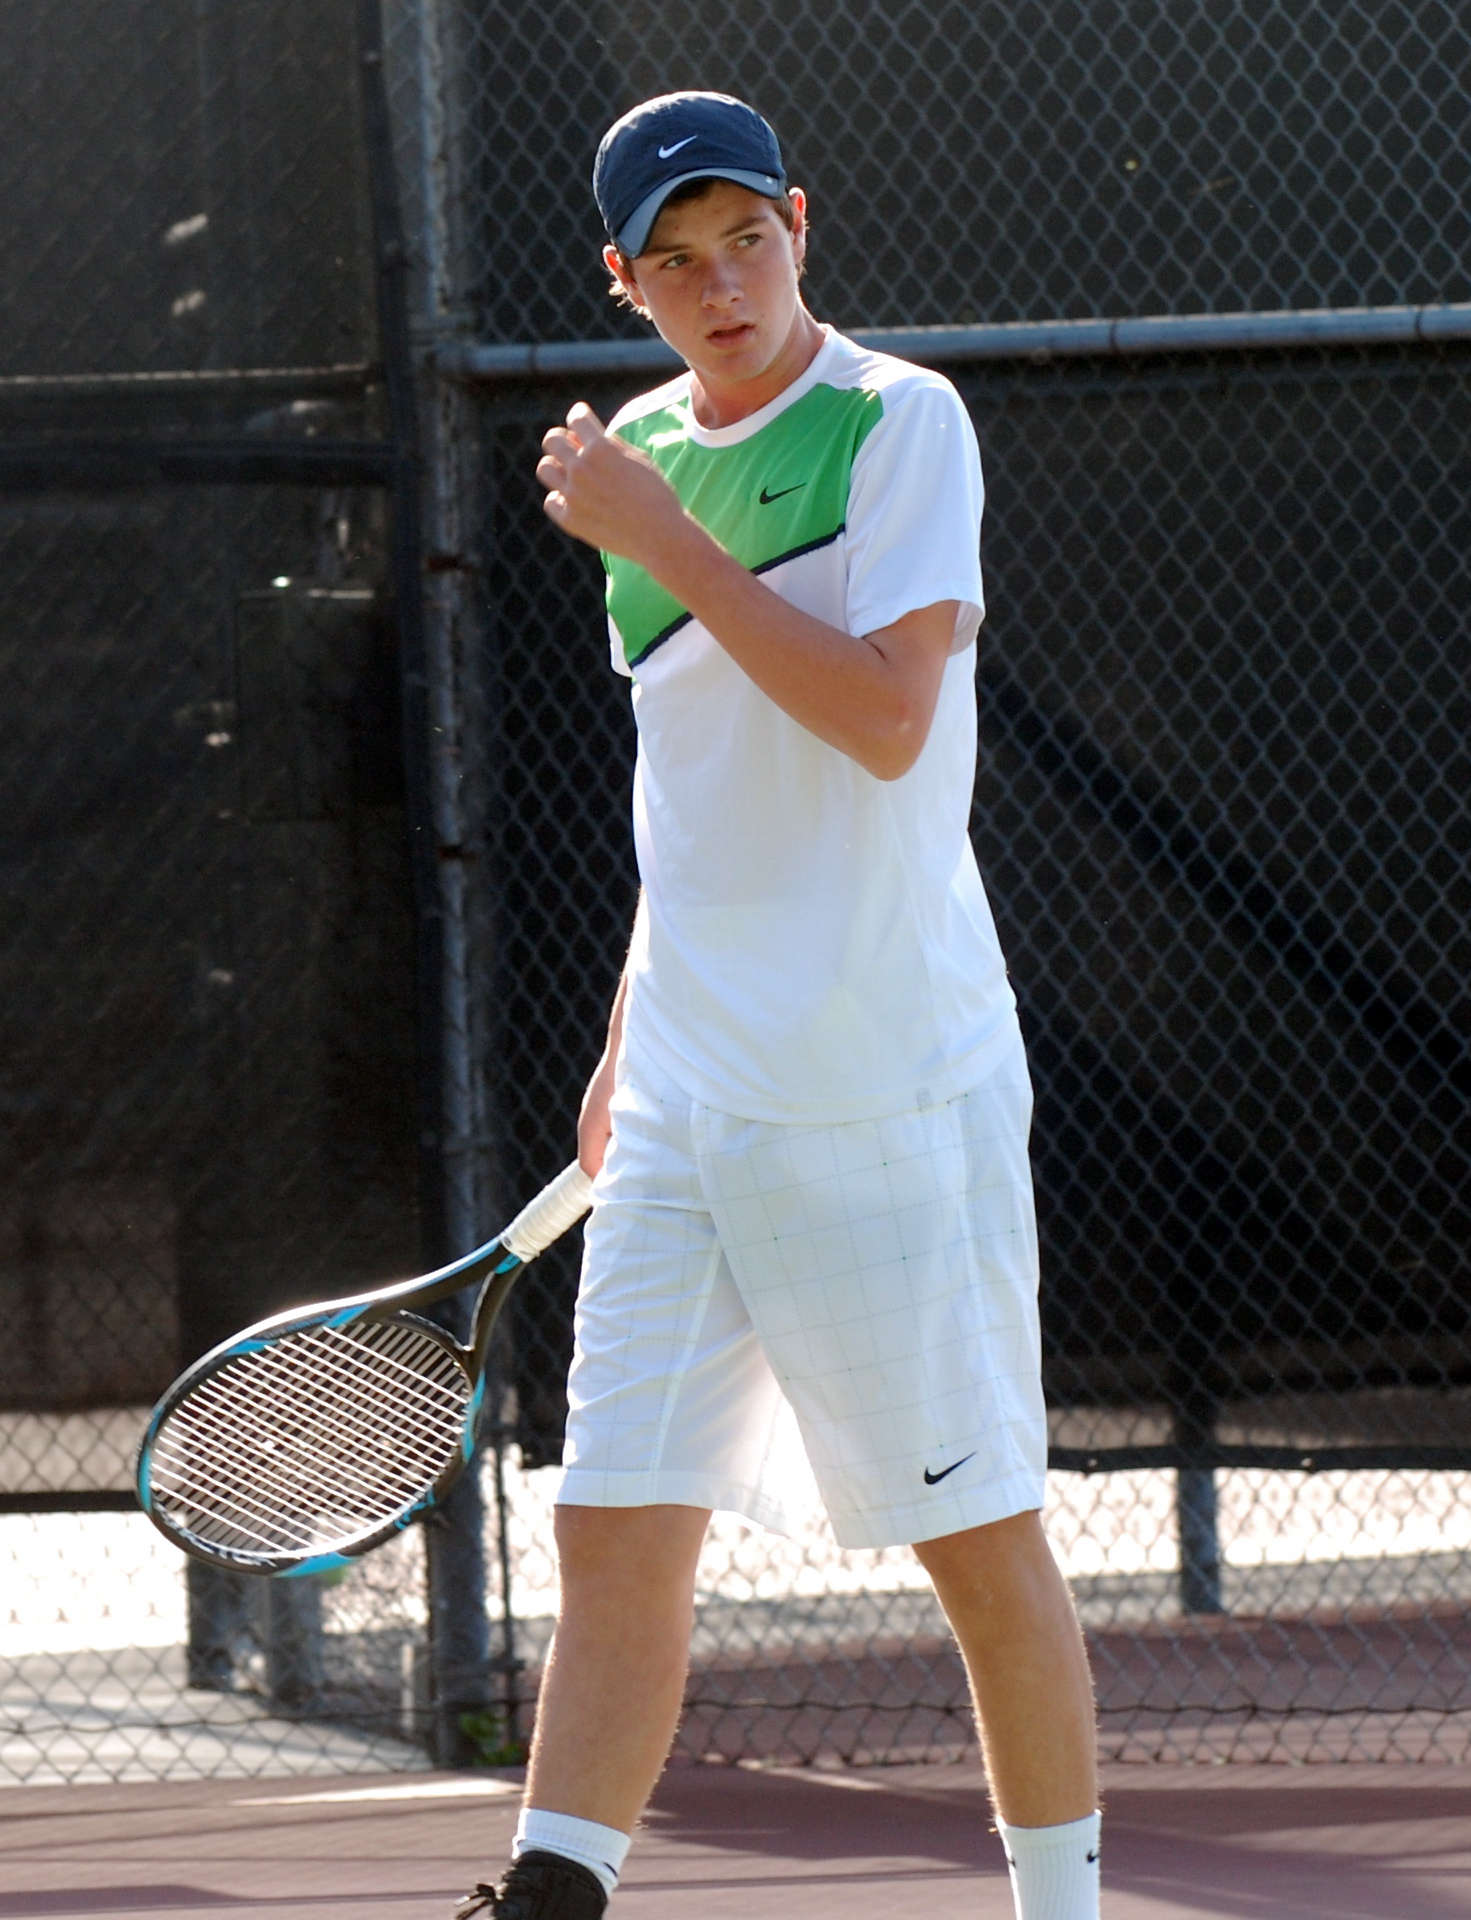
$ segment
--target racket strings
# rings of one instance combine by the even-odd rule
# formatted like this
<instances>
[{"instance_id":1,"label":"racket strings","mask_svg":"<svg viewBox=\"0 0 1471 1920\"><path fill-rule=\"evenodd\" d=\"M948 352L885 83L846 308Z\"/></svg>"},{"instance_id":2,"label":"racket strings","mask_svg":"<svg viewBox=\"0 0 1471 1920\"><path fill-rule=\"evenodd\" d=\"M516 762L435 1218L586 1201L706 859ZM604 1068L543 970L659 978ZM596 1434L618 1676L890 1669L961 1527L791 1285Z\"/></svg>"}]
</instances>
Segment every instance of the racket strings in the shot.
<instances>
[{"instance_id":1,"label":"racket strings","mask_svg":"<svg viewBox=\"0 0 1471 1920\"><path fill-rule=\"evenodd\" d=\"M160 1426L152 1451L151 1482L154 1504L181 1532L245 1561L328 1552L391 1522L426 1493L460 1451L472 1386L454 1356L429 1334L400 1320L297 1330L252 1352L238 1354L185 1395Z\"/></svg>"},{"instance_id":2,"label":"racket strings","mask_svg":"<svg viewBox=\"0 0 1471 1920\"><path fill-rule=\"evenodd\" d=\"M185 1509L175 1517L205 1541L265 1555L319 1550L390 1518L433 1482L459 1444L468 1389L451 1357L425 1337L394 1328L394 1346L417 1346L434 1371L427 1381L398 1367L374 1365L385 1356L369 1347L366 1367L357 1373L341 1364L341 1333L320 1329L291 1341L291 1351L272 1350L267 1365L232 1364L196 1419L177 1419L155 1450L155 1486ZM357 1420L382 1422L378 1429L350 1431ZM306 1383L299 1378L303 1358L311 1370Z\"/></svg>"},{"instance_id":3,"label":"racket strings","mask_svg":"<svg viewBox=\"0 0 1471 1920\"><path fill-rule=\"evenodd\" d=\"M200 1471L197 1457L188 1463L195 1477L189 1483L182 1474L171 1488L166 1483L160 1505L196 1540L264 1561L277 1557L326 1552L360 1539L416 1501L447 1461L443 1454L414 1472L396 1475L381 1473L371 1491L360 1484L331 1485L318 1475L313 1483L283 1484L281 1476L256 1488L225 1480L219 1472Z\"/></svg>"},{"instance_id":4,"label":"racket strings","mask_svg":"<svg viewBox=\"0 0 1471 1920\"><path fill-rule=\"evenodd\" d=\"M402 1365L395 1351L367 1343L363 1331L409 1336L419 1349L427 1348L430 1364L441 1369L447 1390L457 1394L460 1371L439 1346L412 1329L391 1326L351 1332L346 1357L342 1351L343 1333L336 1329L315 1329L309 1416L321 1423L326 1403L336 1394L352 1402L374 1376L384 1391L373 1404L382 1429L364 1439L410 1449L421 1430L422 1407L418 1404L427 1390L432 1394L438 1372L427 1377L422 1369ZM261 1354L263 1363L230 1382L233 1390L228 1401L217 1398L199 1409L201 1428L224 1415L232 1424L231 1434L254 1438L265 1452L275 1444L283 1419L296 1416L301 1356L294 1345L288 1355L277 1345ZM290 1369L284 1382L280 1378L283 1360Z\"/></svg>"}]
</instances>

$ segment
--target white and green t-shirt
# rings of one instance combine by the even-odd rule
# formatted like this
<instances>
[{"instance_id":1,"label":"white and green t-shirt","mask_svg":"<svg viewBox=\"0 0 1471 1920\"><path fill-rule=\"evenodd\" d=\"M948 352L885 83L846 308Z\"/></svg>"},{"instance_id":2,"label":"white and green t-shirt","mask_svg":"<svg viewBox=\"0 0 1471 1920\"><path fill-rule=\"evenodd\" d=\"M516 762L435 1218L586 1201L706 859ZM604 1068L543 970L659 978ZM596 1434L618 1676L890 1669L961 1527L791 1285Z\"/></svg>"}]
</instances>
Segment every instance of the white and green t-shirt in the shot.
<instances>
[{"instance_id":1,"label":"white and green t-shirt","mask_svg":"<svg viewBox=\"0 0 1471 1920\"><path fill-rule=\"evenodd\" d=\"M1013 1031L1014 1001L967 831L976 763L975 638L983 607L979 554L982 482L974 431L956 392L942 376L864 349L831 330L811 366L774 401L733 427L706 430L692 417L687 374L622 409L611 428L653 458L690 512L737 559L792 605L859 637L939 600L959 602L955 638L930 735L913 769L886 783L788 717L658 583L632 562L605 555L614 666L632 677L638 736L633 822L644 896L635 928L626 1019L630 1045L648 1051L693 1098L737 1116L781 1122L839 1123L947 1100L983 1080Z\"/></svg>"}]
</instances>

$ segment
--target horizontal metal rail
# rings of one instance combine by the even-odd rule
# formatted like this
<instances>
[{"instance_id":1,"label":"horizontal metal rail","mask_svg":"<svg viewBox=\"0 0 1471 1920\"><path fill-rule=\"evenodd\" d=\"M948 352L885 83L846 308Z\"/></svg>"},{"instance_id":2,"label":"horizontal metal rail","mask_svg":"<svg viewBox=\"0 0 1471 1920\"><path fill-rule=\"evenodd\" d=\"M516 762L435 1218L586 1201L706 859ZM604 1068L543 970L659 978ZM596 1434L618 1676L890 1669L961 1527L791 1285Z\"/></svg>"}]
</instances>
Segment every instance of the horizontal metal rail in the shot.
<instances>
[{"instance_id":1,"label":"horizontal metal rail","mask_svg":"<svg viewBox=\"0 0 1471 1920\"><path fill-rule=\"evenodd\" d=\"M82 1491L59 1490L21 1493L0 1493L0 1514L20 1515L65 1512L87 1513L102 1512L140 1512L137 1495L130 1490Z\"/></svg>"},{"instance_id":2,"label":"horizontal metal rail","mask_svg":"<svg viewBox=\"0 0 1471 1920\"><path fill-rule=\"evenodd\" d=\"M1401 1443L1313 1448L1271 1445L1198 1444L1182 1446L1169 1444L1098 1448L1052 1447L1049 1452L1049 1470L1090 1474L1149 1469L1211 1471L1251 1469L1312 1474L1334 1471L1379 1471L1416 1470L1471 1472L1471 1446L1459 1445ZM0 1515L55 1512L136 1511L138 1502L131 1491L61 1491L0 1493Z\"/></svg>"},{"instance_id":3,"label":"horizontal metal rail","mask_svg":"<svg viewBox=\"0 0 1471 1920\"><path fill-rule=\"evenodd\" d=\"M320 398L359 396L382 375L368 362L332 366L93 373L58 375L24 375L0 377L0 410L11 404L89 400L154 402L161 399Z\"/></svg>"},{"instance_id":4,"label":"horizontal metal rail","mask_svg":"<svg viewBox=\"0 0 1471 1920\"><path fill-rule=\"evenodd\" d=\"M1153 1445L1091 1449L1054 1447L1048 1452L1050 1470L1095 1473L1153 1469L1209 1471L1249 1469L1294 1472L1425 1470L1471 1472L1471 1446L1400 1443L1316 1448L1269 1445L1200 1444L1192 1445Z\"/></svg>"},{"instance_id":5,"label":"horizontal metal rail","mask_svg":"<svg viewBox=\"0 0 1471 1920\"><path fill-rule=\"evenodd\" d=\"M1139 318L1026 321L979 325L853 329L850 336L862 345L925 365L943 366L980 362L1138 356L1428 343L1471 339L1470 302L1432 305L1159 316ZM551 377L623 375L671 371L683 364L661 338L509 344L451 342L436 349L436 365L446 376L479 383Z\"/></svg>"}]
</instances>

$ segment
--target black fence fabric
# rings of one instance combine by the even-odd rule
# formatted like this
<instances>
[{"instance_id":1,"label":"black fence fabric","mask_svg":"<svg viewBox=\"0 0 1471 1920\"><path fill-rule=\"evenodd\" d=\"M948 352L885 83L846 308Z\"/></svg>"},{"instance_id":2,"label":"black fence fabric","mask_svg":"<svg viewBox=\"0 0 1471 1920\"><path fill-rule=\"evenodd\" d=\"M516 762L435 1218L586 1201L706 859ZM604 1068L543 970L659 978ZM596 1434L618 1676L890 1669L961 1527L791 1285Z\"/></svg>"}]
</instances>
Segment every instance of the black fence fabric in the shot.
<instances>
[{"instance_id":1,"label":"black fence fabric","mask_svg":"<svg viewBox=\"0 0 1471 1920\"><path fill-rule=\"evenodd\" d=\"M1039 1091L1035 1146L1046 1257L1048 1382L1074 1450L1193 1441L1292 1448L1463 1444L1468 1360L1467 1201L1471 787L1466 702L1468 357L1451 352L997 372L964 381L989 470L985 554L991 610L980 643L981 755L974 831L1022 1007ZM501 420L489 413L498 495L487 551L503 757L503 1147L515 1186L529 1188L556 1168L604 1020L635 898L626 814L631 745L625 691L604 666L596 558L576 552L543 520L534 491L535 424ZM528 1379L521 1416L533 1428L552 1390ZM539 1316L552 1295L544 1283L518 1309Z\"/></svg>"},{"instance_id":2,"label":"black fence fabric","mask_svg":"<svg viewBox=\"0 0 1471 1920\"><path fill-rule=\"evenodd\" d=\"M0 968L6 1108L0 1298L0 1553L12 1576L0 1691L26 1738L6 1748L6 1768L32 1779L187 1767L191 1741L209 1770L244 1764L304 1764L321 1746L290 1649L304 1634L237 1582L226 1630L215 1592L138 1536L142 1516L24 1517L15 1508L91 1508L123 1501L146 1408L185 1361L272 1308L412 1271L419 1265L415 993L394 639L382 595L383 496L276 489L150 490L10 499L0 510L6 639L0 648L4 913ZM377 1729L402 1754L404 1665L424 1639L418 1561L367 1571L343 1595L311 1594L313 1714L359 1731L329 1739L352 1766ZM66 1618L92 1620L101 1644L76 1647ZM67 1567L91 1569L76 1595L66 1593Z\"/></svg>"},{"instance_id":3,"label":"black fence fabric","mask_svg":"<svg viewBox=\"0 0 1471 1920\"><path fill-rule=\"evenodd\" d=\"M546 6L494 5L467 17L475 219L467 294L485 337L505 341L604 337L638 328L605 300L594 264L602 240L587 185L602 128L643 97L682 87L723 89L753 101L779 131L791 178L812 194L815 240L810 282L820 310L849 325L885 326L1467 299L1471 27L1456 7L1311 0L1126 0L920 5L911 0L852 0L841 6L669 4L656 0L596 9L558 0Z\"/></svg>"},{"instance_id":4,"label":"black fence fabric","mask_svg":"<svg viewBox=\"0 0 1471 1920\"><path fill-rule=\"evenodd\" d=\"M1468 1157L1471 766L1467 751L1468 520L1463 487L1471 393L1464 354L983 380L969 387L993 473L987 549L996 611L983 648L978 845L1004 924L1040 1081L1037 1151L1049 1261L1051 1396L1104 1405L1211 1403L1238 1439L1312 1449L1344 1441L1447 1443L1460 1419L1469 1370Z\"/></svg>"},{"instance_id":5,"label":"black fence fabric","mask_svg":"<svg viewBox=\"0 0 1471 1920\"><path fill-rule=\"evenodd\" d=\"M1020 1000L1038 1094L1034 1149L1044 1253L1045 1364L1056 1462L1128 1470L1117 1497L1138 1507L1122 1531L1099 1480L1067 1496L1063 1527L1095 1532L1125 1564L1078 1575L1113 1752L1265 1753L1321 1752L1457 1752L1460 1735L1418 1711L1465 1715L1452 1638L1468 1575L1458 1534L1422 1561L1408 1550L1406 1471L1466 1463L1471 1420L1466 1253L1468 1001L1467 553L1464 465L1471 410L1471 354L1451 349L993 369L961 380L987 463L987 620L980 643L981 750L973 831ZM571 386L486 403L487 613L500 785L498 1149L513 1187L530 1190L561 1163L621 960L636 891L627 820L632 741L626 689L607 668L598 565L546 523L532 476L539 432L571 399ZM763 1589L773 1608L731 1606L716 1576L685 1738L703 1752L890 1753L919 1738L964 1738L964 1688L937 1617L921 1622L911 1593L846 1595L819 1529L795 1573L774 1546ZM576 1261L571 1247L547 1257L514 1308L518 1433L527 1466L558 1460ZM1182 1610L1275 1617L1270 1657L1183 1636ZM764 1686L786 1713L735 1715ZM1267 1469L1297 1469L1290 1494Z\"/></svg>"},{"instance_id":6,"label":"black fence fabric","mask_svg":"<svg viewBox=\"0 0 1471 1920\"><path fill-rule=\"evenodd\" d=\"M1035 1133L1055 1476L1051 1522L1092 1637L1109 1751L1133 1755L1450 1756L1463 1751L1468 1707L1458 1638L1469 1564L1456 1520L1467 1436L1466 573L1467 354L1458 348L999 366L961 376L989 475L975 836L1020 995L1039 1097ZM602 127L642 96L686 85L740 93L771 118L815 212L807 292L821 318L871 327L1466 300L1467 25L1452 9L1223 0L1207 6L758 9L501 7L463 19L464 183L459 333L497 342L638 337L641 324L607 300L586 176ZM491 1106L507 1185L529 1190L561 1162L621 957L635 890L626 822L630 727L623 690L604 667L597 564L544 525L531 475L538 435L578 396L609 410L630 388L544 384L483 390L483 614L492 690L499 1035ZM835 1558L818 1522L806 1541L708 1553L685 1744L692 1753L889 1755L964 1736L964 1691L938 1621L893 1566ZM553 1255L514 1309L515 1429L528 1467L558 1458L576 1250ZM513 1492L525 1515L518 1575L532 1652L547 1603L534 1470Z\"/></svg>"},{"instance_id":7,"label":"black fence fabric","mask_svg":"<svg viewBox=\"0 0 1471 1920\"><path fill-rule=\"evenodd\" d=\"M375 586L346 574L318 579L319 497L198 490L11 501L4 511L6 627L4 993L13 1322L4 1341L7 1405L61 1411L147 1402L193 1354L271 1306L415 1260L414 1017L393 641ZM381 502L336 496L332 531L357 519L369 544Z\"/></svg>"},{"instance_id":8,"label":"black fence fabric","mask_svg":"<svg viewBox=\"0 0 1471 1920\"><path fill-rule=\"evenodd\" d=\"M421 1046L390 482L395 472L381 372L358 9L348 0L67 8L26 0L0 20L0 42L16 93L3 133L7 291L0 382L0 1550L8 1604L0 1616L1 1775L30 1781L413 1763L427 1727L425 1556L418 1536L342 1581L275 1591L186 1569L131 1508L132 1458L149 1404L185 1362L270 1309L415 1271L421 1264Z\"/></svg>"},{"instance_id":9,"label":"black fence fabric","mask_svg":"<svg viewBox=\"0 0 1471 1920\"><path fill-rule=\"evenodd\" d=\"M7 183L0 219L7 270L3 375L37 377L238 368L309 367L366 362L374 345L374 295L359 105L354 0L159 0L148 6L117 5L111 0L20 0L0 17L0 66L18 82L0 137L0 171Z\"/></svg>"}]
</instances>

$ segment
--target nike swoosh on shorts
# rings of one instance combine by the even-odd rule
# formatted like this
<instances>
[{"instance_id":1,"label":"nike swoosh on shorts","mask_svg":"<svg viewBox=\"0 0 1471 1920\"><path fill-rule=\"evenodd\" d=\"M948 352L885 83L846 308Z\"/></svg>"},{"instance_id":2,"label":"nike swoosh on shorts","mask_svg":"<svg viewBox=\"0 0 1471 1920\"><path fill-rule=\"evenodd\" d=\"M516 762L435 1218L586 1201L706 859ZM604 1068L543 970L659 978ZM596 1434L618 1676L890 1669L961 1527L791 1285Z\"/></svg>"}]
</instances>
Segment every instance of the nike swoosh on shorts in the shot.
<instances>
[{"instance_id":1,"label":"nike swoosh on shorts","mask_svg":"<svg viewBox=\"0 0 1471 1920\"><path fill-rule=\"evenodd\" d=\"M931 1486L937 1484L976 1456L973 1452L933 1475L927 1467L924 1471L923 1477L926 1484Z\"/></svg>"}]
</instances>

